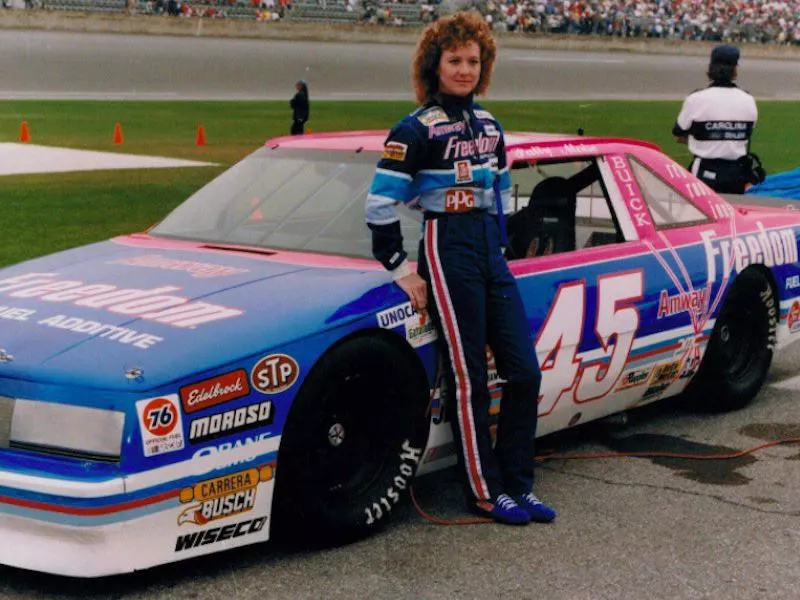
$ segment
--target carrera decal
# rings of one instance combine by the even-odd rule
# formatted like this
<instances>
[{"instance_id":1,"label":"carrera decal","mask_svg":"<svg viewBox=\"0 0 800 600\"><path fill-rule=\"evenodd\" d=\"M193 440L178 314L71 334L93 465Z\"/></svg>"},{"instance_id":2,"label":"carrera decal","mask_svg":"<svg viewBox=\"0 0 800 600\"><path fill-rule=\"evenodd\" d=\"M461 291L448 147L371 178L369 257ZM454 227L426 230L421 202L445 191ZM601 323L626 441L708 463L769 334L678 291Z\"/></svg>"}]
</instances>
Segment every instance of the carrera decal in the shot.
<instances>
[{"instance_id":1,"label":"carrera decal","mask_svg":"<svg viewBox=\"0 0 800 600\"><path fill-rule=\"evenodd\" d=\"M56 279L58 273L29 273L0 280L0 292L11 298L37 298L45 302L64 302L80 307L101 308L113 313L136 317L180 328L192 328L205 323L241 315L244 311L174 295L167 294L182 289L178 286L164 286L150 289L124 288L108 284L87 284L81 281Z\"/></svg>"},{"instance_id":2,"label":"carrera decal","mask_svg":"<svg viewBox=\"0 0 800 600\"><path fill-rule=\"evenodd\" d=\"M651 386L655 386L666 383L671 383L679 377L683 361L681 360L676 360L671 362L661 365L655 367L649 381Z\"/></svg>"},{"instance_id":3,"label":"carrera decal","mask_svg":"<svg viewBox=\"0 0 800 600\"><path fill-rule=\"evenodd\" d=\"M194 444L203 442L245 431L262 426L271 424L273 420L273 403L268 400L257 404L251 404L211 415L192 419L190 426L189 441Z\"/></svg>"},{"instance_id":4,"label":"carrera decal","mask_svg":"<svg viewBox=\"0 0 800 600\"><path fill-rule=\"evenodd\" d=\"M185 272L196 278L210 278L250 272L248 269L223 266L207 263L173 259L158 255L144 255L135 257L125 258L106 262L106 264L142 267Z\"/></svg>"},{"instance_id":5,"label":"carrera decal","mask_svg":"<svg viewBox=\"0 0 800 600\"><path fill-rule=\"evenodd\" d=\"M252 368L250 377L253 387L262 394L277 394L285 391L292 387L299 377L299 366L296 360L287 354L271 354L260 359Z\"/></svg>"},{"instance_id":6,"label":"carrera decal","mask_svg":"<svg viewBox=\"0 0 800 600\"><path fill-rule=\"evenodd\" d=\"M196 412L238 398L248 395L250 391L247 374L243 368L235 371L221 375L182 387L179 391L184 411L188 413Z\"/></svg>"},{"instance_id":7,"label":"carrera decal","mask_svg":"<svg viewBox=\"0 0 800 600\"><path fill-rule=\"evenodd\" d=\"M173 394L167 396L137 401L136 405L142 437L143 455L147 457L158 455L182 449L184 445L184 435L182 422L180 418L178 395Z\"/></svg>"},{"instance_id":8,"label":"carrera decal","mask_svg":"<svg viewBox=\"0 0 800 600\"><path fill-rule=\"evenodd\" d=\"M384 159L402 162L407 158L408 145L400 142L390 141L385 144L384 147L382 157Z\"/></svg>"},{"instance_id":9,"label":"carrera decal","mask_svg":"<svg viewBox=\"0 0 800 600\"><path fill-rule=\"evenodd\" d=\"M258 483L269 481L273 478L273 466L265 465L258 468L253 468L200 482L191 487L182 488L179 495L180 504L195 503L182 510L178 516L178 525L190 524L204 525L211 521L242 514L253 509L255 505Z\"/></svg>"}]
</instances>

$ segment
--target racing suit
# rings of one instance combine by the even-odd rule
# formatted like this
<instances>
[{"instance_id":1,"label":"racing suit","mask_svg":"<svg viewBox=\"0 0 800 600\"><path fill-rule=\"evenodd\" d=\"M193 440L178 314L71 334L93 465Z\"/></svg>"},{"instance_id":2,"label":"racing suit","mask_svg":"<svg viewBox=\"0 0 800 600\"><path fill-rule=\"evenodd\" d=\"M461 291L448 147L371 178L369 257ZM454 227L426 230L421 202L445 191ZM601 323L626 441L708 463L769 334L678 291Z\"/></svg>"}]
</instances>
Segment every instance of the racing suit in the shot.
<instances>
[{"instance_id":1,"label":"racing suit","mask_svg":"<svg viewBox=\"0 0 800 600\"><path fill-rule=\"evenodd\" d=\"M373 254L398 279L410 272L395 206L399 202L420 207L424 214L423 235L420 244L418 272L428 282L429 310L443 336L450 359L445 374L451 392L447 405L454 407L453 431L460 462L472 501L493 501L499 494L520 495L529 493L533 485L534 443L541 376L520 294L503 255L497 207L510 205L511 182L506 160L502 129L491 114L472 101L472 97L442 96L438 102L428 104L402 119L390 132L367 198L365 219L373 233ZM505 380L495 450L492 446L488 420L490 399L487 387L486 343L493 349L499 375Z\"/></svg>"},{"instance_id":2,"label":"racing suit","mask_svg":"<svg viewBox=\"0 0 800 600\"><path fill-rule=\"evenodd\" d=\"M679 137L688 136L688 148L695 157L690 167L691 172L717 192L743 194L750 175L746 164L742 159L747 155L749 142L757 119L757 108L754 98L731 82L714 82L708 88L694 92L685 99L672 133Z\"/></svg>"}]
</instances>

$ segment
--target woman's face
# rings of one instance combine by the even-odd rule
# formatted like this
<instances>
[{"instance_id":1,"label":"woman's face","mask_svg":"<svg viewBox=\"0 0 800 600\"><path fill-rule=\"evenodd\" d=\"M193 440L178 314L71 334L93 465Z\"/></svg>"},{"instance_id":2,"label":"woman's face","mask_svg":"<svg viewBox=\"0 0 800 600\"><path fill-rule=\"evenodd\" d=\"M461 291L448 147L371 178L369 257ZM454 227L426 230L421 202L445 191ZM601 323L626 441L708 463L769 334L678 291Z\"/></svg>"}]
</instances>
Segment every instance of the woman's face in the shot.
<instances>
[{"instance_id":1,"label":"woman's face","mask_svg":"<svg viewBox=\"0 0 800 600\"><path fill-rule=\"evenodd\" d=\"M443 50L437 71L439 79L439 90L443 93L456 96L466 96L473 92L479 82L481 71L480 48L479 44L473 40L462 46Z\"/></svg>"}]
</instances>

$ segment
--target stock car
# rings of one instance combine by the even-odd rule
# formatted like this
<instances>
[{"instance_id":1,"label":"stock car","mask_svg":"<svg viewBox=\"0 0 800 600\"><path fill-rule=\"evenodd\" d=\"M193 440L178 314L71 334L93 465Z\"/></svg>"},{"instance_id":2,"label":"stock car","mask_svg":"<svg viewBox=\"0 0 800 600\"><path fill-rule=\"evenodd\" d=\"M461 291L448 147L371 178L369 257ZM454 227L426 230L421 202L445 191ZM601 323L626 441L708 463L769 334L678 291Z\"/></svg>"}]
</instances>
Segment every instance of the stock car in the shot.
<instances>
[{"instance_id":1,"label":"stock car","mask_svg":"<svg viewBox=\"0 0 800 600\"><path fill-rule=\"evenodd\" d=\"M446 394L437 388L440 341L431 320L416 313L388 273L371 257L370 234L364 222L364 201L387 132L353 131L273 139L199 190L150 230L24 262L0 271L0 536L0 564L85 578L132 571L279 537L337 542L360 538L383 526L406 495L415 476L455 464ZM800 271L798 264L799 214L777 208L730 204L651 144L633 140L549 134L506 133L506 146L513 186L513 212L508 215L510 269L518 280L543 377L539 406L540 436L685 392L701 409L722 410L745 406L763 384L774 350L800 337ZM413 258L422 215L401 207L402 228ZM487 347L492 412L497 413L502 383Z\"/></svg>"}]
</instances>

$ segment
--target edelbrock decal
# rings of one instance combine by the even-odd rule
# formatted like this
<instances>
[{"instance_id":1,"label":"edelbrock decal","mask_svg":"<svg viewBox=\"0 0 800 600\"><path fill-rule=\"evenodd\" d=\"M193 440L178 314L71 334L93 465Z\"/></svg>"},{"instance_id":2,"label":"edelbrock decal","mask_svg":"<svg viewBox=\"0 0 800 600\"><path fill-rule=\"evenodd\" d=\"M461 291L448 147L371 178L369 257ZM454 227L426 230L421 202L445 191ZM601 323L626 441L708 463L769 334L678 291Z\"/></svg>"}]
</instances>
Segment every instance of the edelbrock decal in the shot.
<instances>
[{"instance_id":1,"label":"edelbrock decal","mask_svg":"<svg viewBox=\"0 0 800 600\"><path fill-rule=\"evenodd\" d=\"M248 395L250 391L246 372L243 368L238 370L184 386L179 390L183 408L186 413L191 413L200 411L234 399Z\"/></svg>"}]
</instances>

